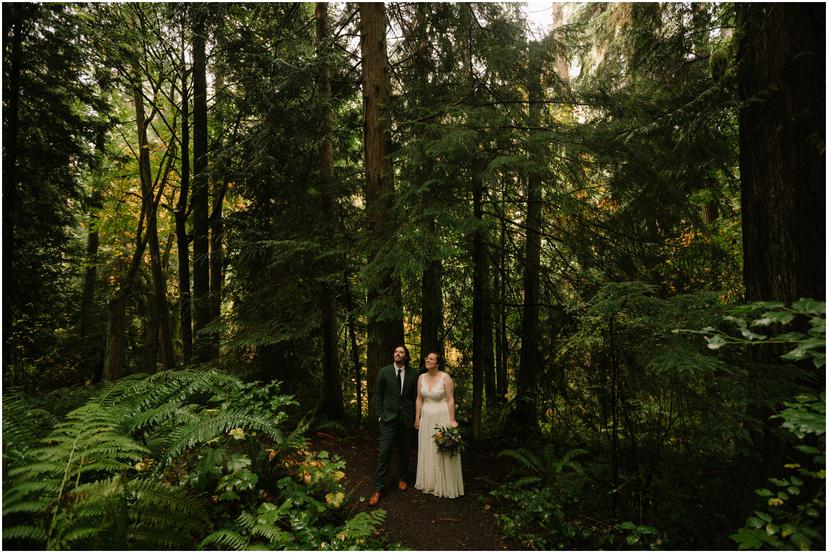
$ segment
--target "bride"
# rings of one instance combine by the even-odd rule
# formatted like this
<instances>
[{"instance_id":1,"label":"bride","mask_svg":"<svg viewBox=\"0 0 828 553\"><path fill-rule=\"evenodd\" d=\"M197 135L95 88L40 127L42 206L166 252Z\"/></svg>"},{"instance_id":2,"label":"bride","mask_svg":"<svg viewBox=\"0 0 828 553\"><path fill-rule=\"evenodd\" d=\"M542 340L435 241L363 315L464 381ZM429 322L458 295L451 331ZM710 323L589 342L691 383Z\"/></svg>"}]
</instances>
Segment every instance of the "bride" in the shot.
<instances>
[{"instance_id":1,"label":"bride","mask_svg":"<svg viewBox=\"0 0 828 553\"><path fill-rule=\"evenodd\" d=\"M464 495L464 490L460 455L451 456L439 453L432 436L437 426L458 427L455 419L454 384L451 378L445 373L439 371L439 354L432 352L425 358L425 366L428 372L419 376L414 427L419 430L416 480L415 487L424 492L440 497L454 498Z\"/></svg>"}]
</instances>

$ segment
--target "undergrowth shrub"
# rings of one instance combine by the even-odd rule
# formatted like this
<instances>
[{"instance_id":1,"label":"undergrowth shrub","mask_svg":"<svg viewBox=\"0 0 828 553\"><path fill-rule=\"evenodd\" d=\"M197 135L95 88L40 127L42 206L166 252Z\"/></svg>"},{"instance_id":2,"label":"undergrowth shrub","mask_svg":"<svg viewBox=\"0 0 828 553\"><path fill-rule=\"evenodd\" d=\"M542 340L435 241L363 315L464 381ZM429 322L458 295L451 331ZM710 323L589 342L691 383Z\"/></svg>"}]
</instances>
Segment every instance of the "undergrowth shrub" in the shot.
<instances>
[{"instance_id":1,"label":"undergrowth shrub","mask_svg":"<svg viewBox=\"0 0 828 553\"><path fill-rule=\"evenodd\" d=\"M568 549L579 543L586 543L592 535L592 528L573 517L573 510L581 496L588 491L589 478L577 458L587 452L581 449L572 450L560 455L552 444L547 444L540 454L524 448L503 450L497 455L510 458L517 462L517 469L511 480L490 492L495 508L494 516L505 538L518 541L523 547L535 550Z\"/></svg>"},{"instance_id":2,"label":"undergrowth shrub","mask_svg":"<svg viewBox=\"0 0 828 553\"><path fill-rule=\"evenodd\" d=\"M350 518L346 514L347 494L343 486L344 463L323 452L310 451L303 435L307 424L288 421L290 408L297 403L289 396L278 394L279 384L244 383L235 377L213 370L183 370L131 376L92 391L89 399L60 419L43 409L25 412L32 398L4 395L4 443L3 546L9 548L72 549L191 549L195 547L302 549L380 548L384 544L373 537L385 514L380 510Z\"/></svg>"}]
</instances>

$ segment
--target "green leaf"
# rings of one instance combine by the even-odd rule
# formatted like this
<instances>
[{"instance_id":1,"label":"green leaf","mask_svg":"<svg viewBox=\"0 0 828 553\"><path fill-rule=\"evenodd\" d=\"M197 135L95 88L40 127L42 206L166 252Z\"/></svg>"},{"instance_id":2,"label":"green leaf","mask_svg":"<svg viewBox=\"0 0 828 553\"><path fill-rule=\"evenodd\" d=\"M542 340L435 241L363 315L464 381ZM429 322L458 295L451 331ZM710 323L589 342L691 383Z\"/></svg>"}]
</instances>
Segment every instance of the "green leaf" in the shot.
<instances>
[{"instance_id":1,"label":"green leaf","mask_svg":"<svg viewBox=\"0 0 828 553\"><path fill-rule=\"evenodd\" d=\"M754 511L757 517L758 517L767 523L772 523L772 517L766 513L758 511Z\"/></svg>"},{"instance_id":2,"label":"green leaf","mask_svg":"<svg viewBox=\"0 0 828 553\"><path fill-rule=\"evenodd\" d=\"M773 324L786 324L790 322L794 319L794 315L788 312L778 311L771 311L763 314L762 318L752 321L751 326L769 326Z\"/></svg>"},{"instance_id":3,"label":"green leaf","mask_svg":"<svg viewBox=\"0 0 828 553\"><path fill-rule=\"evenodd\" d=\"M746 521L745 525L750 528L761 528L763 527L765 523L760 519L756 517L749 517Z\"/></svg>"},{"instance_id":4,"label":"green leaf","mask_svg":"<svg viewBox=\"0 0 828 553\"><path fill-rule=\"evenodd\" d=\"M767 540L767 537L764 531L755 529L740 528L737 533L729 536L729 538L738 544L738 550L754 550L761 549Z\"/></svg>"},{"instance_id":5,"label":"green leaf","mask_svg":"<svg viewBox=\"0 0 828 553\"><path fill-rule=\"evenodd\" d=\"M797 547L801 551L806 551L812 549L812 543L810 539L799 531L791 535L791 541L793 545Z\"/></svg>"},{"instance_id":6,"label":"green leaf","mask_svg":"<svg viewBox=\"0 0 828 553\"><path fill-rule=\"evenodd\" d=\"M817 315L825 315L825 302L809 299L801 299L792 305L792 308L796 310Z\"/></svg>"},{"instance_id":7,"label":"green leaf","mask_svg":"<svg viewBox=\"0 0 828 553\"><path fill-rule=\"evenodd\" d=\"M706 337L707 345L708 349L716 350L727 344L727 342L721 335L717 334L711 337Z\"/></svg>"}]
</instances>

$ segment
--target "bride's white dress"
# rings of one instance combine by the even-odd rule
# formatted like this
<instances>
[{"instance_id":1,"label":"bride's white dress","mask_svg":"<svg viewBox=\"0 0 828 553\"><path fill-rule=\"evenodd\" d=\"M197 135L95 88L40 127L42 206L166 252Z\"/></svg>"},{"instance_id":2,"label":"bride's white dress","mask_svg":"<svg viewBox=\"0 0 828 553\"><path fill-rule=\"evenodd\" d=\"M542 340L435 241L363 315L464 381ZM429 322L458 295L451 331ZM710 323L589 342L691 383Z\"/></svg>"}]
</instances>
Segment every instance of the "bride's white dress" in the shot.
<instances>
[{"instance_id":1,"label":"bride's white dress","mask_svg":"<svg viewBox=\"0 0 828 553\"><path fill-rule=\"evenodd\" d=\"M415 488L438 497L455 498L464 495L461 461L459 453L453 456L439 453L432 437L436 426L448 426L450 421L445 387L442 376L430 391L424 376L421 380L421 392L423 399L421 411L418 444L417 470Z\"/></svg>"}]
</instances>

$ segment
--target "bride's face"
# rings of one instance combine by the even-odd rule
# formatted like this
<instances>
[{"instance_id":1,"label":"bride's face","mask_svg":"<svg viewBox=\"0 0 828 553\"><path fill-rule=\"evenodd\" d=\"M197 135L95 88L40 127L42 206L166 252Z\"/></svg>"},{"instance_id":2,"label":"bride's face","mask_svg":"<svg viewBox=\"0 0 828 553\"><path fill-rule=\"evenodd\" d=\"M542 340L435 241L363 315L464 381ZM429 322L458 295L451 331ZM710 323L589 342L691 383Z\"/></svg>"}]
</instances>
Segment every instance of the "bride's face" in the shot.
<instances>
[{"instance_id":1,"label":"bride's face","mask_svg":"<svg viewBox=\"0 0 828 553\"><path fill-rule=\"evenodd\" d=\"M425 366L427 369L431 369L437 366L437 356L434 354L430 354L426 357L425 362Z\"/></svg>"}]
</instances>

